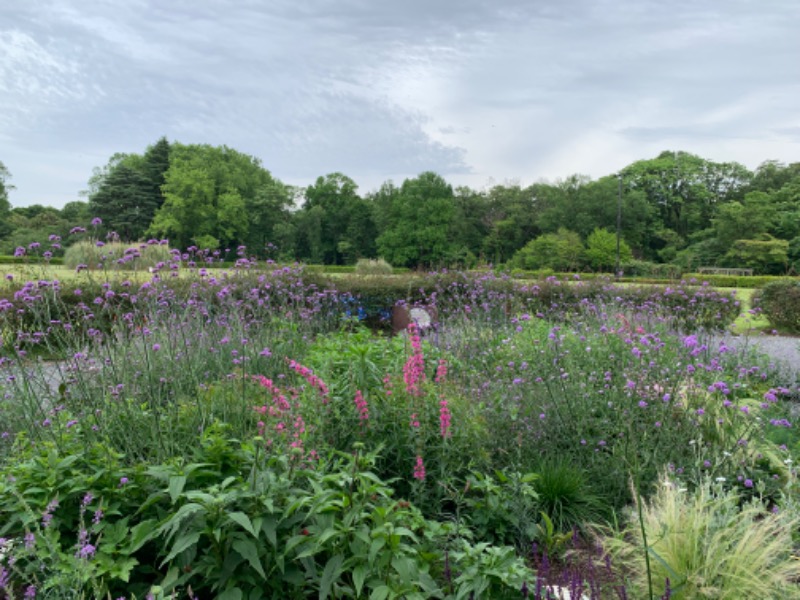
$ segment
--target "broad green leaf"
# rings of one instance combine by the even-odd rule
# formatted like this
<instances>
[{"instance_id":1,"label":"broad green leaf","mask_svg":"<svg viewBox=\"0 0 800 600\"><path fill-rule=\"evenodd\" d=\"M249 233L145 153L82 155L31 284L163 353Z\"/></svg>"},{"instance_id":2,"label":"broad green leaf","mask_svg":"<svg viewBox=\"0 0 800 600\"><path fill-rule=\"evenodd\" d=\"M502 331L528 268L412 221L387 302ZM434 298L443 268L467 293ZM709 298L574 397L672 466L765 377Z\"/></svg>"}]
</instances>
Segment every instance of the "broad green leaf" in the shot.
<instances>
[{"instance_id":1,"label":"broad green leaf","mask_svg":"<svg viewBox=\"0 0 800 600\"><path fill-rule=\"evenodd\" d=\"M261 528L271 545L275 548L277 547L277 537L276 533L277 527L277 521L273 516L269 516L264 518Z\"/></svg>"},{"instance_id":2,"label":"broad green leaf","mask_svg":"<svg viewBox=\"0 0 800 600\"><path fill-rule=\"evenodd\" d=\"M376 557L378 553L383 547L386 543L384 538L378 538L373 541L369 551L368 557L368 561L369 565L373 565Z\"/></svg>"},{"instance_id":3,"label":"broad green leaf","mask_svg":"<svg viewBox=\"0 0 800 600\"><path fill-rule=\"evenodd\" d=\"M130 574L133 569L139 562L137 559L130 557L122 559L115 559L113 567L109 572L111 576L119 579L127 583L129 580Z\"/></svg>"},{"instance_id":4,"label":"broad green leaf","mask_svg":"<svg viewBox=\"0 0 800 600\"><path fill-rule=\"evenodd\" d=\"M232 588L225 591L217 596L218 600L240 600L244 597L242 591L238 588Z\"/></svg>"},{"instance_id":5,"label":"broad green leaf","mask_svg":"<svg viewBox=\"0 0 800 600\"><path fill-rule=\"evenodd\" d=\"M365 565L359 565L353 570L352 575L356 596L359 597L361 593L367 574L367 569Z\"/></svg>"},{"instance_id":6,"label":"broad green leaf","mask_svg":"<svg viewBox=\"0 0 800 600\"><path fill-rule=\"evenodd\" d=\"M331 588L333 584L339 577L341 573L341 567L343 560L343 558L340 554L331 558L326 565L321 577L320 583L319 600L325 600L330 597Z\"/></svg>"},{"instance_id":7,"label":"broad green leaf","mask_svg":"<svg viewBox=\"0 0 800 600\"><path fill-rule=\"evenodd\" d=\"M182 492L187 481L187 477L183 475L170 476L168 490L173 505Z\"/></svg>"},{"instance_id":8,"label":"broad green leaf","mask_svg":"<svg viewBox=\"0 0 800 600\"><path fill-rule=\"evenodd\" d=\"M162 567L170 561L181 552L194 545L199 541L200 536L200 532L192 532L181 536L176 540L170 552L160 565Z\"/></svg>"},{"instance_id":9,"label":"broad green leaf","mask_svg":"<svg viewBox=\"0 0 800 600\"><path fill-rule=\"evenodd\" d=\"M408 585L414 582L417 570L416 565L409 557L395 556L391 562L392 566L400 577L403 584Z\"/></svg>"},{"instance_id":10,"label":"broad green leaf","mask_svg":"<svg viewBox=\"0 0 800 600\"><path fill-rule=\"evenodd\" d=\"M263 579L266 579L266 574L261 563L258 553L258 550L254 542L248 539L234 541L232 545L234 550L247 560L250 565L260 574Z\"/></svg>"},{"instance_id":11,"label":"broad green leaf","mask_svg":"<svg viewBox=\"0 0 800 600\"><path fill-rule=\"evenodd\" d=\"M129 544L126 550L127 554L132 554L138 550L155 535L157 523L154 519L149 519L138 524L131 529L129 539Z\"/></svg>"},{"instance_id":12,"label":"broad green leaf","mask_svg":"<svg viewBox=\"0 0 800 600\"><path fill-rule=\"evenodd\" d=\"M390 588L385 585L381 585L373 590L370 596L370 600L384 600L389 597L390 592Z\"/></svg>"},{"instance_id":13,"label":"broad green leaf","mask_svg":"<svg viewBox=\"0 0 800 600\"><path fill-rule=\"evenodd\" d=\"M250 519L245 513L241 512L234 512L228 514L228 518L238 524L247 531L255 538L258 539L258 534L253 524Z\"/></svg>"}]
</instances>

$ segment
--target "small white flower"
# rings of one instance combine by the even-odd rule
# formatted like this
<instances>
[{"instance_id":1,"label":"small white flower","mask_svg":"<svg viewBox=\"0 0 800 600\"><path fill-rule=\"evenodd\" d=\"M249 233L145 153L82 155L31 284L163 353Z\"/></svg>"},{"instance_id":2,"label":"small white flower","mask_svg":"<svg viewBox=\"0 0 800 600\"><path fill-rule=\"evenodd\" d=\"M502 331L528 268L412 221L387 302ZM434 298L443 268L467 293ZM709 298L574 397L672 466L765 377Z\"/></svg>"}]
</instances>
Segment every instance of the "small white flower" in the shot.
<instances>
[{"instance_id":1,"label":"small white flower","mask_svg":"<svg viewBox=\"0 0 800 600\"><path fill-rule=\"evenodd\" d=\"M727 478L719 476L721 477L718 477L714 480L720 483L722 483L726 481L726 479Z\"/></svg>"}]
</instances>

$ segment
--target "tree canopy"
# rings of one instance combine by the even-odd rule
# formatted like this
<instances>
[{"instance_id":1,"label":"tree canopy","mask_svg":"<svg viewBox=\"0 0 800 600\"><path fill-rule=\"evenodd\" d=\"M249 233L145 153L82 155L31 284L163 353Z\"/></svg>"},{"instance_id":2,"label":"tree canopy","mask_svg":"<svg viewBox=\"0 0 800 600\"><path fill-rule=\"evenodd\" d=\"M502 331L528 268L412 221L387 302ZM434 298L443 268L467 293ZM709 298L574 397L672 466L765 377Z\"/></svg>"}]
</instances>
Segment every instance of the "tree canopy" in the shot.
<instances>
[{"instance_id":1,"label":"tree canopy","mask_svg":"<svg viewBox=\"0 0 800 600\"><path fill-rule=\"evenodd\" d=\"M124 240L133 241L148 236L168 238L174 248L194 246L232 250L243 245L251 255L337 265L354 263L360 258L383 258L398 267L470 266L478 263L515 265L533 268L610 270L615 267L617 214L620 210L620 259L674 264L681 267L753 265L763 272L800 271L800 165L766 161L753 172L736 163L714 162L686 152L665 151L653 158L636 161L617 172L594 180L579 173L554 182L541 181L525 187L513 182L480 190L453 186L437 173L429 171L396 183L389 181L362 196L355 181L340 171L322 175L305 188L294 188L279 181L256 158L225 146L171 143L162 137L140 154L113 154L105 166L95 168L88 182L88 203L70 203L61 211L12 209L8 200L10 172L0 162L0 252L6 252L39 234L62 235L69 224L100 216L103 222L98 234L114 231Z\"/></svg>"}]
</instances>

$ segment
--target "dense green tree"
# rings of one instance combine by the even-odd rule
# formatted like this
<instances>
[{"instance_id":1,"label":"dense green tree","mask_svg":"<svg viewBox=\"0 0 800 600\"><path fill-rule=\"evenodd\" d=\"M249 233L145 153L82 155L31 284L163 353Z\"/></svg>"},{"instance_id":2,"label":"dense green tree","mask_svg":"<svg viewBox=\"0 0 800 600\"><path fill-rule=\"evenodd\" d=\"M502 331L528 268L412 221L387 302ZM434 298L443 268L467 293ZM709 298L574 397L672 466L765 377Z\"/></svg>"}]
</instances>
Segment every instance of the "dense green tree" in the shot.
<instances>
[{"instance_id":1,"label":"dense green tree","mask_svg":"<svg viewBox=\"0 0 800 600\"><path fill-rule=\"evenodd\" d=\"M475 191L465 186L457 187L454 194L454 216L450 228L450 234L458 254L473 262L483 254L483 243L489 231L488 215L489 211L489 205L486 195Z\"/></svg>"},{"instance_id":2,"label":"dense green tree","mask_svg":"<svg viewBox=\"0 0 800 600\"><path fill-rule=\"evenodd\" d=\"M14 208L7 212L3 221L7 227L7 234L0 239L0 254L12 254L17 247L27 247L34 243L41 245L34 251L41 254L46 251L57 255L61 252L57 247L52 248L48 238L52 235L63 237L67 237L68 225L63 219L59 210L55 208L38 204Z\"/></svg>"},{"instance_id":3,"label":"dense green tree","mask_svg":"<svg viewBox=\"0 0 800 600\"><path fill-rule=\"evenodd\" d=\"M271 183L266 183L261 187L257 189L254 196L245 197L245 209L249 223L247 234L243 237L242 242L247 248L249 253L262 258L266 257L281 256L295 258L294 233L287 235L289 230L293 230L291 219L290 208L292 204L292 196L291 189L274 178Z\"/></svg>"},{"instance_id":4,"label":"dense green tree","mask_svg":"<svg viewBox=\"0 0 800 600\"><path fill-rule=\"evenodd\" d=\"M775 218L775 208L767 193L755 191L747 194L743 202L734 201L723 205L718 208L715 216L712 220L716 239L722 248L726 249L732 246L737 240L746 239L755 239L760 235L769 231Z\"/></svg>"},{"instance_id":5,"label":"dense green tree","mask_svg":"<svg viewBox=\"0 0 800 600\"><path fill-rule=\"evenodd\" d=\"M766 234L756 239L741 239L736 241L725 256L725 266L740 268L751 268L760 273L771 274L781 274L785 273L789 264L789 241L776 239Z\"/></svg>"},{"instance_id":6,"label":"dense green tree","mask_svg":"<svg viewBox=\"0 0 800 600\"><path fill-rule=\"evenodd\" d=\"M438 266L447 263L448 259L457 254L455 246L449 236L449 228L455 213L454 195L452 187L440 176L432 172L426 172L413 179L408 179L404 181L398 193L384 196L383 200L388 200L387 217L389 225L378 238L377 243L379 254L394 266Z\"/></svg>"},{"instance_id":7,"label":"dense green tree","mask_svg":"<svg viewBox=\"0 0 800 600\"><path fill-rule=\"evenodd\" d=\"M147 149L143 156L136 154L115 154L104 168L96 168L89 182L89 202L93 215L103 219L104 229L116 231L123 240L136 240L143 236L164 200L162 190L169 165L170 146L168 141L163 137Z\"/></svg>"},{"instance_id":8,"label":"dense green tree","mask_svg":"<svg viewBox=\"0 0 800 600\"><path fill-rule=\"evenodd\" d=\"M91 218L92 218L90 206L87 202L77 201L73 201L65 204L61 211L61 216L64 221L68 223L70 228L77 226L84 226L89 223Z\"/></svg>"},{"instance_id":9,"label":"dense green tree","mask_svg":"<svg viewBox=\"0 0 800 600\"><path fill-rule=\"evenodd\" d=\"M171 150L170 163L162 189L165 199L148 231L152 235L169 237L173 246L185 248L191 245L232 248L246 241L251 232L251 221L254 215L248 214L248 205L255 208L259 199L283 189L257 159L224 146L218 147L207 145L186 145L174 143Z\"/></svg>"},{"instance_id":10,"label":"dense green tree","mask_svg":"<svg viewBox=\"0 0 800 600\"><path fill-rule=\"evenodd\" d=\"M305 202L297 218L297 234L299 258L333 264L354 263L358 258L374 256L375 249L374 242L376 234L370 204L358 195L357 186L353 180L340 173L333 173L317 179L315 183L304 190Z\"/></svg>"},{"instance_id":11,"label":"dense green tree","mask_svg":"<svg viewBox=\"0 0 800 600\"><path fill-rule=\"evenodd\" d=\"M617 235L603 228L597 228L587 237L585 254L587 263L591 268L600 271L613 271L618 263L621 265L631 260L633 256L630 248L623 239L619 239L619 258L617 255Z\"/></svg>"},{"instance_id":12,"label":"dense green tree","mask_svg":"<svg viewBox=\"0 0 800 600\"><path fill-rule=\"evenodd\" d=\"M128 241L139 239L150 224L155 211L155 202L150 192L150 182L140 170L122 162L114 167L104 179L97 192L90 197L89 205L93 216L101 218L106 229L117 232L122 239Z\"/></svg>"},{"instance_id":13,"label":"dense green tree","mask_svg":"<svg viewBox=\"0 0 800 600\"><path fill-rule=\"evenodd\" d=\"M625 188L644 192L648 201L657 212L662 227L676 232L685 241L691 232L703 229L709 226L717 206L722 203L740 198L752 175L746 168L736 163L715 163L685 152L664 152L654 159L638 161L623 169L622 176Z\"/></svg>"},{"instance_id":14,"label":"dense green tree","mask_svg":"<svg viewBox=\"0 0 800 600\"><path fill-rule=\"evenodd\" d=\"M747 191L754 191L771 192L779 190L792 181L800 178L800 163L793 163L788 166L778 161L773 160L769 160L762 163L756 170L751 181L747 187Z\"/></svg>"},{"instance_id":15,"label":"dense green tree","mask_svg":"<svg viewBox=\"0 0 800 600\"><path fill-rule=\"evenodd\" d=\"M11 226L8 220L8 215L11 208L9 197L9 191L13 189L9 182L11 175L5 165L0 160L0 239L11 232Z\"/></svg>"},{"instance_id":16,"label":"dense green tree","mask_svg":"<svg viewBox=\"0 0 800 600\"><path fill-rule=\"evenodd\" d=\"M9 191L13 190L14 188L9 182L11 175L9 171L2 161L0 161L0 212L7 212L10 208L10 203L8 195Z\"/></svg>"},{"instance_id":17,"label":"dense green tree","mask_svg":"<svg viewBox=\"0 0 800 600\"><path fill-rule=\"evenodd\" d=\"M596 225L596 216L593 212L591 207L586 204L583 190L590 180L586 175L573 175L546 187L547 192L545 205L536 222L544 232L554 232L568 224L570 229L585 237Z\"/></svg>"},{"instance_id":18,"label":"dense green tree","mask_svg":"<svg viewBox=\"0 0 800 600\"><path fill-rule=\"evenodd\" d=\"M486 260L499 264L507 261L530 240L542 232L536 220L545 203L550 188L545 184L535 184L527 188L522 188L518 185L494 186L486 195L486 204L484 220L484 227L486 234L483 239L482 252Z\"/></svg>"}]
</instances>

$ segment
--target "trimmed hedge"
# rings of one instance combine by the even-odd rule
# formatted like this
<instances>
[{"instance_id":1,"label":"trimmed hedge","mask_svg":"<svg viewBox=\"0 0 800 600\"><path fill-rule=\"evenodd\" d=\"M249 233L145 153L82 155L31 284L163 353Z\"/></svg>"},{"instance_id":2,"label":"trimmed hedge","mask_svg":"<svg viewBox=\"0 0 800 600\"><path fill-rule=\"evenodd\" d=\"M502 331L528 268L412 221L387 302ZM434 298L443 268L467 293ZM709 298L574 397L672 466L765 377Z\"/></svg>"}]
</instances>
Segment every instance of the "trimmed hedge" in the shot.
<instances>
[{"instance_id":1,"label":"trimmed hedge","mask_svg":"<svg viewBox=\"0 0 800 600\"><path fill-rule=\"evenodd\" d=\"M54 257L49 259L39 256L32 256L28 255L24 256L20 256L0 255L0 264L40 264L63 265L63 258L59 257Z\"/></svg>"},{"instance_id":2,"label":"trimmed hedge","mask_svg":"<svg viewBox=\"0 0 800 600\"><path fill-rule=\"evenodd\" d=\"M693 278L699 283L706 282L710 285L716 287L732 287L753 289L757 288L761 288L773 282L791 279L795 281L800 281L798 278L789 278L782 276L771 276L765 275L745 276L712 275L708 274L688 273L683 276L684 281L690 282Z\"/></svg>"}]
</instances>

